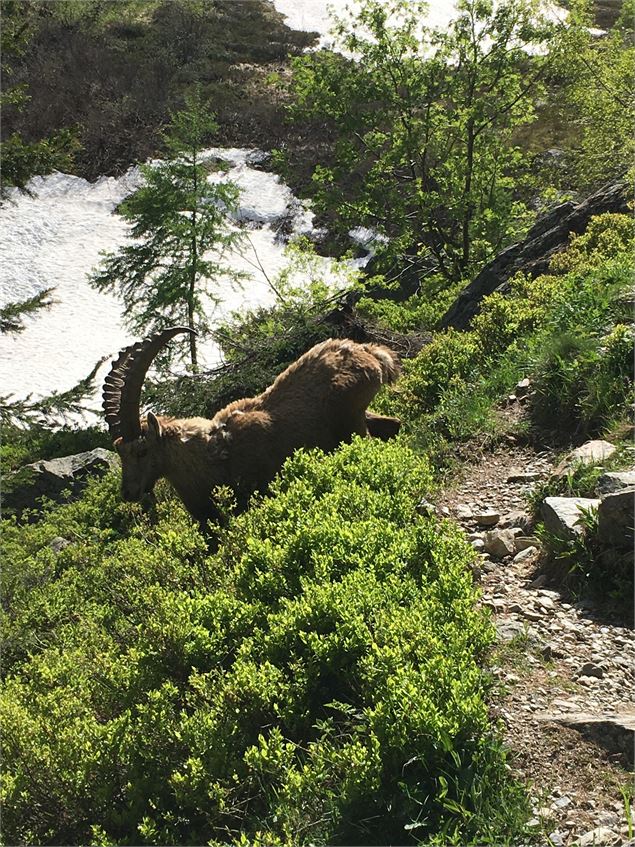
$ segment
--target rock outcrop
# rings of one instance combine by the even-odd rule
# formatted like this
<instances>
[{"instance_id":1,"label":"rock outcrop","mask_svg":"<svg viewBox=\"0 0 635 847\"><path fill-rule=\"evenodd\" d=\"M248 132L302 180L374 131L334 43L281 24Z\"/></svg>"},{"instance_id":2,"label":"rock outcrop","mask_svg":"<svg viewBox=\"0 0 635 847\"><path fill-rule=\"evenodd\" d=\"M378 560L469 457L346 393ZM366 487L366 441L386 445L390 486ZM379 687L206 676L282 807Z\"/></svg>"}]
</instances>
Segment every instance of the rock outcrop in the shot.
<instances>
[{"instance_id":1,"label":"rock outcrop","mask_svg":"<svg viewBox=\"0 0 635 847\"><path fill-rule=\"evenodd\" d=\"M569 201L559 205L539 219L523 241L510 245L485 266L474 280L459 296L440 321L440 328L453 327L459 329L465 329L480 309L482 299L495 291L506 292L509 287L509 281L519 270L533 277L547 272L552 256L567 247L571 233L579 234L584 232L591 217L607 212L618 213L628 213L626 184L621 182L604 187L579 203Z\"/></svg>"},{"instance_id":2,"label":"rock outcrop","mask_svg":"<svg viewBox=\"0 0 635 847\"><path fill-rule=\"evenodd\" d=\"M3 497L3 508L20 514L27 509L36 508L40 499L45 497L55 501L62 499L62 493L68 490L73 498L77 497L85 488L89 479L93 477L100 477L119 464L119 459L114 452L101 448L96 448L90 451L46 461L40 461L25 466L9 478L6 492Z\"/></svg>"}]
</instances>

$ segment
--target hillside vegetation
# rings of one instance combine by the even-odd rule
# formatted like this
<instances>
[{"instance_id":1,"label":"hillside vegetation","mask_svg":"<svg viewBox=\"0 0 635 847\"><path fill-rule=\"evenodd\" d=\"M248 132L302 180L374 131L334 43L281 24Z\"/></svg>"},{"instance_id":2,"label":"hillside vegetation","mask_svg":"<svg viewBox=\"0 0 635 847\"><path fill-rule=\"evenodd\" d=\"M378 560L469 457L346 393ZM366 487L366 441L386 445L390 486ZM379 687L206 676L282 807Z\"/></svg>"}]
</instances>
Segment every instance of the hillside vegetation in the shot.
<instances>
[{"instance_id":1,"label":"hillside vegetation","mask_svg":"<svg viewBox=\"0 0 635 847\"><path fill-rule=\"evenodd\" d=\"M229 488L215 491L224 519L203 534L165 483L152 509L122 502L118 471L90 483L81 497L4 517L2 587L3 661L3 844L21 844L404 845L545 843L526 786L519 780L494 715L496 629L480 601L478 557L462 531L432 506L448 476L468 458L483 457L503 439L564 449L593 436L610 436L620 447L632 434L634 225L631 215L599 214L538 277L517 273L506 292L487 296L468 330L438 330L441 316L486 260L524 233L539 211L605 180L628 177L632 144L619 103L632 73L633 49L621 20L603 42L590 37L588 3L572 4L571 30L530 25L525 0L509 0L497 17L488 3L463 0L450 35L425 35L439 52L428 62L414 12L394 37L382 6L367 0L361 19L384 40L366 43L367 64L322 50L282 67L265 99L261 70L312 40L286 30L268 5L260 2L13 2L3 0L14 94L8 105L9 182L22 187L31 174L54 166L80 140L75 168L90 177L155 153L159 131L191 92L216 116L221 140L259 141L275 123L276 138L296 132L295 143L273 154L274 165L303 185L340 238L354 222L380 234L368 275L338 298L318 273L303 291L292 286L293 270L280 280L276 305L231 317L215 332L227 360L220 371L172 378L165 369L147 386L144 401L159 413L211 415L231 399L257 393L311 345L333 334L381 341L404 351L403 376L377 396L373 408L402 418L402 434L389 444L357 437L331 454L301 450L288 459L277 478L239 514ZM34 461L110 444L102 430L49 425L39 409L13 407L0 453L5 474ZM565 151L565 164L549 172L519 140L558 90L564 115L576 110L585 133ZM556 554L577 576L575 595L597 587L609 602L632 593L632 572L611 565L587 533ZM577 469L552 485L551 493L586 493L597 472ZM510 417L507 399L521 377L531 386L522 416ZM516 45L518 37L554 45L548 53L530 57ZM292 267L306 269L316 258L306 247L296 247ZM163 205L152 198L159 243L165 244ZM291 99L294 129L282 128L280 100ZM187 198L172 216L185 232ZM152 301L147 321L168 319ZM302 148L321 119L319 141ZM480 19L488 20L489 36L478 40ZM18 304L6 316L20 330ZM138 74L131 78L127 50L135 57ZM592 120L594 90L602 121ZM179 256L194 269L187 243ZM456 54L462 57L456 74L448 71ZM345 37L359 48L355 27Z\"/></svg>"}]
</instances>

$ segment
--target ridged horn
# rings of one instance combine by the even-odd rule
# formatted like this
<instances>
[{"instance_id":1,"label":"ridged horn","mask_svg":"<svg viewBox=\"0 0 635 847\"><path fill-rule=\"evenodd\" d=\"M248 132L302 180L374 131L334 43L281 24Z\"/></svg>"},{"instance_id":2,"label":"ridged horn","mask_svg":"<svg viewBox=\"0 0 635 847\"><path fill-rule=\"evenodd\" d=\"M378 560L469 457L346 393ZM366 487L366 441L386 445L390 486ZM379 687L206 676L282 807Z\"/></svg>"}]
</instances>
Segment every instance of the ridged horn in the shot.
<instances>
[{"instance_id":1,"label":"ridged horn","mask_svg":"<svg viewBox=\"0 0 635 847\"><path fill-rule=\"evenodd\" d=\"M111 369L104 382L103 393L103 411L113 441L121 437L125 441L132 441L141 435L140 419L140 399L142 385L146 374L153 360L163 346L178 334L189 333L196 335L195 331L187 327L172 327L123 349L112 363Z\"/></svg>"}]
</instances>

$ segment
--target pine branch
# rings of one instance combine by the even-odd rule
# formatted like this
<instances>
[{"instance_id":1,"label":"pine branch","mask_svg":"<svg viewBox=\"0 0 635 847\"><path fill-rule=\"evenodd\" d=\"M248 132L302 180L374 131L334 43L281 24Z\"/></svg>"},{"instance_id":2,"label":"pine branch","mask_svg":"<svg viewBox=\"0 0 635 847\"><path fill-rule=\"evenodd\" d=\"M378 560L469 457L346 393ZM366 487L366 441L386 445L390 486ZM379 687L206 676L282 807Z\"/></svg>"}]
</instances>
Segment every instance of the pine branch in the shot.
<instances>
[{"instance_id":1,"label":"pine branch","mask_svg":"<svg viewBox=\"0 0 635 847\"><path fill-rule=\"evenodd\" d=\"M38 400L32 400L32 394L21 400L15 399L12 394L0 396L0 424L24 427L35 423L47 426L58 426L68 423L72 416L82 415L86 410L85 401L92 396L96 390L95 379L98 370L109 357L105 356L98 361L87 376L82 379L69 390L62 392L54 392Z\"/></svg>"},{"instance_id":2,"label":"pine branch","mask_svg":"<svg viewBox=\"0 0 635 847\"><path fill-rule=\"evenodd\" d=\"M0 309L0 332L17 334L25 330L24 319L33 315L43 309L48 308L55 302L51 297L54 288L49 288L40 292L27 300L12 302L1 308Z\"/></svg>"}]
</instances>

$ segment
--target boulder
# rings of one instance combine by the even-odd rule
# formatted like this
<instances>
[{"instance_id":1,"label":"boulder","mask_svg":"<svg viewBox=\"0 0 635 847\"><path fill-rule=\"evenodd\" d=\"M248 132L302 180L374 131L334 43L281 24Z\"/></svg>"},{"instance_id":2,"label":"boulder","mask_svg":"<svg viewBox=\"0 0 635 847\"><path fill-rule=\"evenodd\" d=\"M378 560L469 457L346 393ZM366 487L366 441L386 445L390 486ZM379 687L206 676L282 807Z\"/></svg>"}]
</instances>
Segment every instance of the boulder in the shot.
<instances>
[{"instance_id":1,"label":"boulder","mask_svg":"<svg viewBox=\"0 0 635 847\"><path fill-rule=\"evenodd\" d=\"M635 485L604 496L599 503L598 512L598 539L603 545L622 549L632 549L634 538L634 521Z\"/></svg>"},{"instance_id":2,"label":"boulder","mask_svg":"<svg viewBox=\"0 0 635 847\"><path fill-rule=\"evenodd\" d=\"M598 479L597 486L597 492L601 495L616 493L624 489L635 486L635 468L630 470L611 472L606 472Z\"/></svg>"},{"instance_id":3,"label":"boulder","mask_svg":"<svg viewBox=\"0 0 635 847\"><path fill-rule=\"evenodd\" d=\"M583 529L579 519L582 517L581 510L597 509L600 503L599 499L574 497L546 497L541 507L541 513L546 529L555 536L565 541L573 540L576 536L581 535Z\"/></svg>"},{"instance_id":4,"label":"boulder","mask_svg":"<svg viewBox=\"0 0 635 847\"><path fill-rule=\"evenodd\" d=\"M616 447L608 441L601 440L591 440L570 452L559 464L554 470L553 475L555 477L565 476L578 465L594 465L603 462L616 452Z\"/></svg>"},{"instance_id":5,"label":"boulder","mask_svg":"<svg viewBox=\"0 0 635 847\"><path fill-rule=\"evenodd\" d=\"M89 479L93 477L100 477L119 464L118 456L114 452L101 448L96 448L90 451L50 460L43 460L25 466L8 478L9 489L3 498L3 506L18 513L36 507L42 496L58 502L64 490L70 490L72 498L76 498L86 486ZM15 485L10 484L13 478Z\"/></svg>"}]
</instances>

